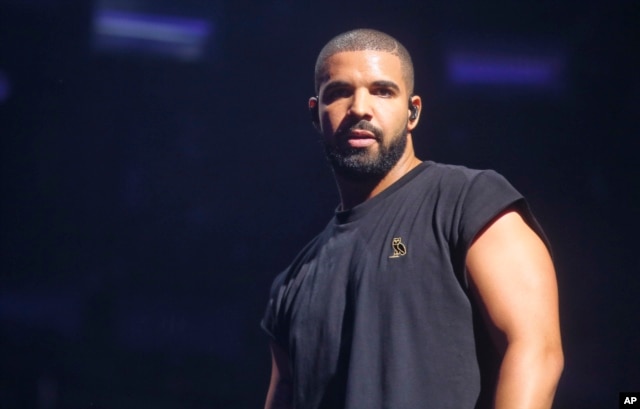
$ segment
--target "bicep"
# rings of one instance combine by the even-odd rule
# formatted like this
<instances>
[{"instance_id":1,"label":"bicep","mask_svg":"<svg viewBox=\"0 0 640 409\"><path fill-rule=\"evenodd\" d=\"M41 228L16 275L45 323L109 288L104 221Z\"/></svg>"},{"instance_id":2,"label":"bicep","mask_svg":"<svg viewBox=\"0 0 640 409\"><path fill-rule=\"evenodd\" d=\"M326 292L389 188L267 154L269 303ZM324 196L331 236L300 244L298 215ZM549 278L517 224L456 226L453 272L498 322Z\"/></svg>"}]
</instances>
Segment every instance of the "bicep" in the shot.
<instances>
[{"instance_id":1,"label":"bicep","mask_svg":"<svg viewBox=\"0 0 640 409\"><path fill-rule=\"evenodd\" d=\"M538 235L529 227L516 211L507 211L494 220L490 225L481 232L472 244L467 254L466 265L474 288L492 324L505 335L507 343L522 340L529 342L559 342L558 296L555 272L548 249Z\"/></svg>"}]
</instances>

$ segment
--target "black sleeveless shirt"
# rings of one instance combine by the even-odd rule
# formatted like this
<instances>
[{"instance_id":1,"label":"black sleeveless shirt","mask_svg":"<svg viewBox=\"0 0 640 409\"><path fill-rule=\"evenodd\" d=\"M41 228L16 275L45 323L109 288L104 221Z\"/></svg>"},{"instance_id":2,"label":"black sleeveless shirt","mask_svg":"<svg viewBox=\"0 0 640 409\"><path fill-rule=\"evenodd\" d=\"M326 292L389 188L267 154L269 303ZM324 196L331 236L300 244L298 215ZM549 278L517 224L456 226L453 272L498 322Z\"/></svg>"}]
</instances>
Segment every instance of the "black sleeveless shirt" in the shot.
<instances>
[{"instance_id":1,"label":"black sleeveless shirt","mask_svg":"<svg viewBox=\"0 0 640 409\"><path fill-rule=\"evenodd\" d=\"M514 207L540 236L544 236L523 198L503 177L493 171L482 171L431 162L423 162L383 192L350 210L337 212L326 228L305 247L290 266L275 279L261 327L288 353L292 364L295 408L402 409L470 409L490 406L500 359L488 340L487 332L469 295L465 264L467 250L478 233L503 210Z\"/></svg>"}]
</instances>

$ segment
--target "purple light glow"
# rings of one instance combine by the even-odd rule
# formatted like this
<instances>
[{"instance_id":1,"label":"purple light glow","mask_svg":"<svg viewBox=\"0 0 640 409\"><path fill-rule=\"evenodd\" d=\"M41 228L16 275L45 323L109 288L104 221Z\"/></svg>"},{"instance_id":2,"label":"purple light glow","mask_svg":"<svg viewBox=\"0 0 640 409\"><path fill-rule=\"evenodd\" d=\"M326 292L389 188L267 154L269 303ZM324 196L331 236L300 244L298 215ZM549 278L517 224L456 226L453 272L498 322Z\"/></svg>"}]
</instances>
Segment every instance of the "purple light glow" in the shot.
<instances>
[{"instance_id":1,"label":"purple light glow","mask_svg":"<svg viewBox=\"0 0 640 409\"><path fill-rule=\"evenodd\" d=\"M538 87L540 88L555 87L560 84L563 65L561 58L542 56L517 55L469 53L457 52L449 55L447 59L448 74L451 82L456 85L504 85Z\"/></svg>"},{"instance_id":2,"label":"purple light glow","mask_svg":"<svg viewBox=\"0 0 640 409\"><path fill-rule=\"evenodd\" d=\"M180 17L155 15L112 10L99 10L94 18L95 44L98 49L105 50L125 51L134 50L156 54L167 55L187 60L196 60L202 56L206 42L212 31L211 24L205 20Z\"/></svg>"},{"instance_id":3,"label":"purple light glow","mask_svg":"<svg viewBox=\"0 0 640 409\"><path fill-rule=\"evenodd\" d=\"M6 101L9 97L11 92L11 86L10 81L8 77L5 73L4 71L0 70L0 103L2 103Z\"/></svg>"}]
</instances>

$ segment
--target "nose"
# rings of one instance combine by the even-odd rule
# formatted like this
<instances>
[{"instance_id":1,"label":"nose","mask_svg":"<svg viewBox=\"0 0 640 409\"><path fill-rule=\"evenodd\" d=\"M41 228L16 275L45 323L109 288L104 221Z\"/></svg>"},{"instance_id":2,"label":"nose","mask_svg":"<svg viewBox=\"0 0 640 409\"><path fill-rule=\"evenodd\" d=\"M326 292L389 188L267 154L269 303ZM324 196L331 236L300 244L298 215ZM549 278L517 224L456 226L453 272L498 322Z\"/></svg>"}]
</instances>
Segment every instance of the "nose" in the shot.
<instances>
[{"instance_id":1,"label":"nose","mask_svg":"<svg viewBox=\"0 0 640 409\"><path fill-rule=\"evenodd\" d=\"M351 103L349 109L349 114L355 117L362 119L366 119L370 120L372 116L371 112L370 99L369 101L370 96L368 90L364 89L360 89L353 92Z\"/></svg>"}]
</instances>

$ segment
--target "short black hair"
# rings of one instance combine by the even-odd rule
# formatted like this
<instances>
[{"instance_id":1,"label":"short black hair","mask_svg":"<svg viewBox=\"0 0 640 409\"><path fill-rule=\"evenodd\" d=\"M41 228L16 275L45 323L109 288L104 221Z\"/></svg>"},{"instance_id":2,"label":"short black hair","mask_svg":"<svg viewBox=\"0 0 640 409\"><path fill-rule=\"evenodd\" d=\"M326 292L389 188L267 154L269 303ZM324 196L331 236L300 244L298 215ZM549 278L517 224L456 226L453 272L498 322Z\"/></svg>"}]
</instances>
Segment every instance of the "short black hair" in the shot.
<instances>
[{"instance_id":1,"label":"short black hair","mask_svg":"<svg viewBox=\"0 0 640 409\"><path fill-rule=\"evenodd\" d=\"M320 85L326 78L325 65L325 61L333 55L340 52L353 51L362 51L367 50L388 52L399 57L401 64L403 76L409 95L413 95L414 81L414 73L413 64L410 55L404 46L397 40L388 34L372 29L356 29L338 35L330 40L321 50L316 61L315 70L315 88L316 94L318 94Z\"/></svg>"}]
</instances>

